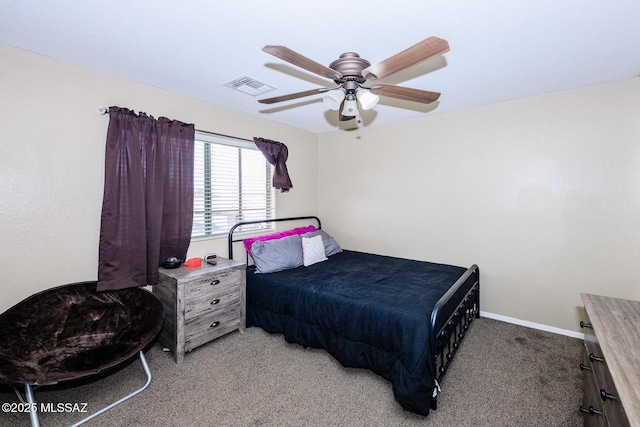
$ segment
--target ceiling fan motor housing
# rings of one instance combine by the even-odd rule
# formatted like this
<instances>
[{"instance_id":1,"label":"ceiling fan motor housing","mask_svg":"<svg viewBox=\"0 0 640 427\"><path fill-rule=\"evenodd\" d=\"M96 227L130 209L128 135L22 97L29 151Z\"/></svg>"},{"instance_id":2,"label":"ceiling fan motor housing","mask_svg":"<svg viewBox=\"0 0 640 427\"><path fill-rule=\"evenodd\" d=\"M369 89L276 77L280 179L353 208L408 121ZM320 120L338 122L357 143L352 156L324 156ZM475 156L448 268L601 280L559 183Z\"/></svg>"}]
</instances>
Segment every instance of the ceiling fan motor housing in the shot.
<instances>
[{"instance_id":1,"label":"ceiling fan motor housing","mask_svg":"<svg viewBox=\"0 0 640 427\"><path fill-rule=\"evenodd\" d=\"M347 52L340 55L339 59L332 62L328 67L342 74L342 78L333 80L338 84L352 81L361 84L367 80L361 75L362 70L370 66L370 62L362 58L356 52ZM348 90L350 88L344 87Z\"/></svg>"}]
</instances>

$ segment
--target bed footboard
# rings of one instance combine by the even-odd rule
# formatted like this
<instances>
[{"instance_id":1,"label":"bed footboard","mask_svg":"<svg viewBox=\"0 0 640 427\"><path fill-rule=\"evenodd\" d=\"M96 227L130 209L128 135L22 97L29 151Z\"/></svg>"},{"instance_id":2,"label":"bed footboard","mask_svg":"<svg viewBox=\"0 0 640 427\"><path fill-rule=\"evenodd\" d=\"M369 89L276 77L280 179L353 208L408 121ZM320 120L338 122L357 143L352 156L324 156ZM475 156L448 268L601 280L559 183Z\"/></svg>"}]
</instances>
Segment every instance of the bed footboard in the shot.
<instances>
[{"instance_id":1,"label":"bed footboard","mask_svg":"<svg viewBox=\"0 0 640 427\"><path fill-rule=\"evenodd\" d=\"M461 276L447 293L436 303L431 318L431 347L434 358L434 370L438 382L441 381L454 357L472 322L474 317L480 318L480 293L479 270L478 265L473 265ZM432 409L436 410L437 402L435 396L431 403Z\"/></svg>"}]
</instances>

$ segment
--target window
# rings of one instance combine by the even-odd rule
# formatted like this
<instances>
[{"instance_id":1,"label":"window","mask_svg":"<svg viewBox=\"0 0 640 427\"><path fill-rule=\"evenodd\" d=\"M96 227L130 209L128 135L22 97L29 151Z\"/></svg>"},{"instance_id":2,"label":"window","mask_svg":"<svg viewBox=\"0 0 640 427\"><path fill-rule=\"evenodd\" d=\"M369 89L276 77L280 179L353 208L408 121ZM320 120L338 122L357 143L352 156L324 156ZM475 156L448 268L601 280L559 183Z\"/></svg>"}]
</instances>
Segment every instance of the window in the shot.
<instances>
[{"instance_id":1,"label":"window","mask_svg":"<svg viewBox=\"0 0 640 427\"><path fill-rule=\"evenodd\" d=\"M271 184L272 167L253 143L196 131L195 140L194 183L194 218L192 232L192 238L216 237L226 235L231 227L237 222L273 218L275 209L275 193ZM269 228L271 224L258 224L242 227L238 232Z\"/></svg>"}]
</instances>

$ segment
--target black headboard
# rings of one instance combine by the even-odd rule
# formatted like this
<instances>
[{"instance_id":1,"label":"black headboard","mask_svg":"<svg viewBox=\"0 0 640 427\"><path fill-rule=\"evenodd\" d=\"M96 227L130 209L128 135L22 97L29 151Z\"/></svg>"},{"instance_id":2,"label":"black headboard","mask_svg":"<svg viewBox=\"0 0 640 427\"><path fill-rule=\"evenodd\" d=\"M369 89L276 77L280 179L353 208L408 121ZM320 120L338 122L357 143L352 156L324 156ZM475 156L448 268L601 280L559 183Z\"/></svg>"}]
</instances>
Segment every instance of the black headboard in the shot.
<instances>
[{"instance_id":1,"label":"black headboard","mask_svg":"<svg viewBox=\"0 0 640 427\"><path fill-rule=\"evenodd\" d=\"M311 219L316 221L318 225L318 229L321 229L321 223L320 219L316 216L304 216L300 217L278 218L270 219L266 219L250 221L245 221L239 222L233 225L230 230L228 234L228 258L233 260L233 243L235 242L242 241L242 239L233 240L233 234L236 229L237 228L243 225L253 224L257 224L288 221L292 221L303 220Z\"/></svg>"}]
</instances>

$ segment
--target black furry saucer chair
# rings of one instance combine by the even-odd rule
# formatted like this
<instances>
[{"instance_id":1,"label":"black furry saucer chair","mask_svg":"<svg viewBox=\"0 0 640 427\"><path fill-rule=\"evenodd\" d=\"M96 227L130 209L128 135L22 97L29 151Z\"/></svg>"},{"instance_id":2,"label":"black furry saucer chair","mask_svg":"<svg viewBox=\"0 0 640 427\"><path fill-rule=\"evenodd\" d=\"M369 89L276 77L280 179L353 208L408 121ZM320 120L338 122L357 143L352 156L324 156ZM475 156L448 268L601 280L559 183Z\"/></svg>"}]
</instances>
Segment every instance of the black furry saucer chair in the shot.
<instances>
[{"instance_id":1,"label":"black furry saucer chair","mask_svg":"<svg viewBox=\"0 0 640 427\"><path fill-rule=\"evenodd\" d=\"M103 373L138 355L147 376L147 383L140 389L87 417L76 425L83 423L141 392L148 386L151 380L151 375L143 353L144 349L152 343L162 328L164 317L162 304L155 295L142 288L136 288L100 292L96 291L97 282L80 282L47 289L29 297L0 315L0 382L15 387L17 396L22 399L17 387L24 387L27 402L35 409L34 386L43 386L82 379ZM32 426L39 426L36 409L30 412Z\"/></svg>"}]
</instances>

